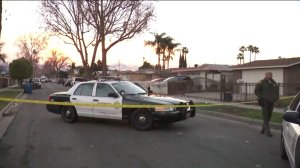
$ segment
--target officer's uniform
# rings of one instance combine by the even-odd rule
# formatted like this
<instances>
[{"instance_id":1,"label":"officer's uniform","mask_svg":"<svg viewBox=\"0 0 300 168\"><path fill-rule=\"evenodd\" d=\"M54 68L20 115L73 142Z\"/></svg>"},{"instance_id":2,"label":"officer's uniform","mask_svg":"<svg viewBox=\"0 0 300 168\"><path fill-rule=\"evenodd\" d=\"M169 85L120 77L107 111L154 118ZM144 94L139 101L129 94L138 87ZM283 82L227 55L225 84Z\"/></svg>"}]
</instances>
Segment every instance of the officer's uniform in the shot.
<instances>
[{"instance_id":1,"label":"officer's uniform","mask_svg":"<svg viewBox=\"0 0 300 168\"><path fill-rule=\"evenodd\" d=\"M256 84L255 89L255 94L259 99L259 104L261 105L263 114L263 120L264 120L262 132L260 133L264 133L266 130L266 132L269 136L273 136L272 135L270 131L269 123L272 115L272 113L274 106L274 102L276 102L279 98L279 89L278 85L273 79L267 80L268 79L263 79Z\"/></svg>"}]
</instances>

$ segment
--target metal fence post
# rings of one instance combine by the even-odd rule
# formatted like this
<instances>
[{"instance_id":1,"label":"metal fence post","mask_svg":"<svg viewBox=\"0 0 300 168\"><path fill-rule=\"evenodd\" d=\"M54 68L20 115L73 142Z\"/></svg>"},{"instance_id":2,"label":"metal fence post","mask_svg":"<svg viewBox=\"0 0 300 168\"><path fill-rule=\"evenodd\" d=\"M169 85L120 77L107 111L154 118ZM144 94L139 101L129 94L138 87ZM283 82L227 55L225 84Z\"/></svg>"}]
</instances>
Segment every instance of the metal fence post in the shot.
<instances>
[{"instance_id":1,"label":"metal fence post","mask_svg":"<svg viewBox=\"0 0 300 168\"><path fill-rule=\"evenodd\" d=\"M248 101L248 83L245 83L245 92L246 98L245 96L245 101Z\"/></svg>"}]
</instances>

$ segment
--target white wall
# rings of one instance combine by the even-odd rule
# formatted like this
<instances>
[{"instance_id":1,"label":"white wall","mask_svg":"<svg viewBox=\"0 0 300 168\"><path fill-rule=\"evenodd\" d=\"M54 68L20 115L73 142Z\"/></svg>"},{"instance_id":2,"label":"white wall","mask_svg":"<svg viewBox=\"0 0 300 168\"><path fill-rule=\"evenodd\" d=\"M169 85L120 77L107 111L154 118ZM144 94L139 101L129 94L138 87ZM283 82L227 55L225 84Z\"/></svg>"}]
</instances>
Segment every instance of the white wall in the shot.
<instances>
[{"instance_id":1,"label":"white wall","mask_svg":"<svg viewBox=\"0 0 300 168\"><path fill-rule=\"evenodd\" d=\"M283 83L283 70L282 68L279 68L275 69L260 69L246 70L242 70L242 80L246 83L257 83L257 82L265 77L265 73L269 71L271 71L273 74L273 79L278 83Z\"/></svg>"}]
</instances>

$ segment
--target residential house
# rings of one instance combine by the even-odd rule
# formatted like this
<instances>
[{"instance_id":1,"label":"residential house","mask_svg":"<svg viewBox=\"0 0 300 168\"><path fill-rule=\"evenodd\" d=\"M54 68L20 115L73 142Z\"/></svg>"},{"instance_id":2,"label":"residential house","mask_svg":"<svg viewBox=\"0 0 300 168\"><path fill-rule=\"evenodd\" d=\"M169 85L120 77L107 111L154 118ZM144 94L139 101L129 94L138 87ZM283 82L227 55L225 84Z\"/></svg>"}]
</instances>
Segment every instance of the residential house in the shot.
<instances>
[{"instance_id":1,"label":"residential house","mask_svg":"<svg viewBox=\"0 0 300 168\"><path fill-rule=\"evenodd\" d=\"M281 94L286 95L293 95L297 93L300 89L300 57L293 58L285 58L277 59L263 60L259 60L244 64L231 67L233 74L233 81L241 81L244 83L250 83L255 84L260 80L264 78L265 73L269 71L273 73L273 78L276 82L280 83L282 87L281 90Z\"/></svg>"}]
</instances>

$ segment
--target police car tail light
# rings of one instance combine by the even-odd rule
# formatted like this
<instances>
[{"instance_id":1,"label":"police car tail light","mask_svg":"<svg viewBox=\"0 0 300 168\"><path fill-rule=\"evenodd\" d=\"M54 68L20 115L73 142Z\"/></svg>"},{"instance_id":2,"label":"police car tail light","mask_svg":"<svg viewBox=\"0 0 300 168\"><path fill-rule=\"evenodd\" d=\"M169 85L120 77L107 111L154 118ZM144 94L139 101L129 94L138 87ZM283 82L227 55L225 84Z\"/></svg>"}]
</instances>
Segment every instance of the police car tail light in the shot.
<instances>
[{"instance_id":1,"label":"police car tail light","mask_svg":"<svg viewBox=\"0 0 300 168\"><path fill-rule=\"evenodd\" d=\"M51 96L49 96L48 99L48 101L52 101L51 98Z\"/></svg>"}]
</instances>

